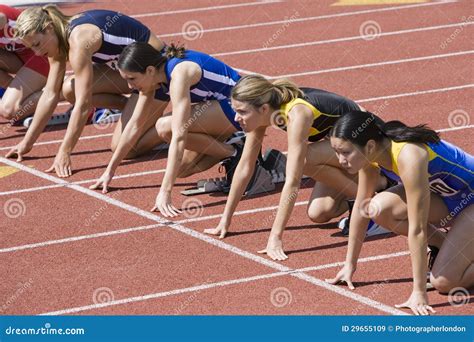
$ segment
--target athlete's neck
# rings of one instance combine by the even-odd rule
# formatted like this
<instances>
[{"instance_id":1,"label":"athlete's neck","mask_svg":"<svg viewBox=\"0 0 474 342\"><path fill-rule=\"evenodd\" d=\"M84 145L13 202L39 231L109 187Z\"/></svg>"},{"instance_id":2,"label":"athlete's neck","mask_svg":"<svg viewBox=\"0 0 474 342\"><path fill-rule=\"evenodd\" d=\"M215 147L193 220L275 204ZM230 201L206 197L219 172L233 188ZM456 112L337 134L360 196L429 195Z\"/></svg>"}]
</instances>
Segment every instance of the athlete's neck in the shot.
<instances>
[{"instance_id":1,"label":"athlete's neck","mask_svg":"<svg viewBox=\"0 0 474 342\"><path fill-rule=\"evenodd\" d=\"M163 63L158 69L156 73L154 74L153 79L153 83L156 85L158 85L162 83L166 83L168 82L164 68L166 63Z\"/></svg>"},{"instance_id":2,"label":"athlete's neck","mask_svg":"<svg viewBox=\"0 0 474 342\"><path fill-rule=\"evenodd\" d=\"M385 139L378 143L376 148L373 154L374 157L372 161L375 162L382 167L386 169L391 170L392 168L392 156L391 149L392 141L389 139L385 138Z\"/></svg>"}]
</instances>

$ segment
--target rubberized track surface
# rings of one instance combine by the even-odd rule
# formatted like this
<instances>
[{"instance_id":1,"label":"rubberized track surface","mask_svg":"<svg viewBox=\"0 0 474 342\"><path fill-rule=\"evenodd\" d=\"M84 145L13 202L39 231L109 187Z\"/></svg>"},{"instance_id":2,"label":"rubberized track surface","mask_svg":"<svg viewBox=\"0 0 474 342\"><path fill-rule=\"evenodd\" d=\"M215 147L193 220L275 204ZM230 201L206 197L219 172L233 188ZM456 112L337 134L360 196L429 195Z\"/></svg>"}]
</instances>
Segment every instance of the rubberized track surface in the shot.
<instances>
[{"instance_id":1,"label":"rubberized track surface","mask_svg":"<svg viewBox=\"0 0 474 342\"><path fill-rule=\"evenodd\" d=\"M356 290L325 284L324 279L335 275L345 258L347 239L341 236L335 222L322 225L312 224L307 217L305 204L311 192L312 181L304 183L285 235L285 249L291 257L285 263L274 262L255 253L265 246L279 199L279 192L243 200L239 206L228 237L220 240L202 234L203 229L216 226L227 199L222 195L200 195L190 199L179 195L179 191L189 187L199 179L219 175L217 169L179 181L174 191L174 203L184 208L184 214L172 222L150 212L166 166L166 153L161 152L123 163L118 170L113 191L106 195L86 189L94 179L99 177L110 159L110 137L113 127L101 129L88 125L73 155L74 176L65 180L43 172L52 162L64 132L64 126L46 132L22 164L0 158L0 204L3 209L0 225L0 273L4 275L0 289L1 314L341 314L372 315L409 313L393 307L408 297L411 290L411 269L406 238L394 236L369 240L364 245L359 266L354 278ZM328 89L359 101L363 106L388 120L397 118L410 124L425 122L443 132L442 137L472 153L473 53L472 5L468 1L372 6L330 6L336 0L316 1L262 2L248 0L219 2L220 1L134 1L133 6L115 2L68 7L71 13L99 6L134 15L167 41L180 41L188 47L213 54L227 63L246 72L257 72L272 77L287 75L300 85ZM474 314L473 295L465 299L466 305L452 306L446 297L430 290L429 301L440 314ZM2 121L0 125L0 152L4 153L22 139L25 130ZM284 133L273 131L264 144L286 151ZM360 32L372 25L374 37L363 38ZM202 32L185 31L191 20Z\"/></svg>"}]
</instances>

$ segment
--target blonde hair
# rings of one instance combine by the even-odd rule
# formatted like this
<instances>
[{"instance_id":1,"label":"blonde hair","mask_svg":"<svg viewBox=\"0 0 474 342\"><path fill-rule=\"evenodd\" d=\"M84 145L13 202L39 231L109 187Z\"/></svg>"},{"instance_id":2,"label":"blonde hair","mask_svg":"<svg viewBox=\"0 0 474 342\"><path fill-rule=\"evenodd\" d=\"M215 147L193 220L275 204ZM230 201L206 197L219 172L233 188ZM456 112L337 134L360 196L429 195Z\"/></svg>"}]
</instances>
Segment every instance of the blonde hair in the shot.
<instances>
[{"instance_id":1,"label":"blonde hair","mask_svg":"<svg viewBox=\"0 0 474 342\"><path fill-rule=\"evenodd\" d=\"M51 24L58 39L59 45L58 43L59 50L61 55L67 58L69 49L68 36L69 22L74 17L63 14L56 5L48 5L40 7L30 7L23 11L17 18L15 30L15 37L22 39L27 35L33 33L43 33L48 25Z\"/></svg>"},{"instance_id":2,"label":"blonde hair","mask_svg":"<svg viewBox=\"0 0 474 342\"><path fill-rule=\"evenodd\" d=\"M304 96L303 92L292 82L286 79L279 79L271 82L262 76L258 75L248 75L241 78L233 88L231 95L232 99L239 101L248 103L255 107L259 107L264 104L268 104L273 108L278 109L281 105L289 102L296 98L300 98Z\"/></svg>"}]
</instances>

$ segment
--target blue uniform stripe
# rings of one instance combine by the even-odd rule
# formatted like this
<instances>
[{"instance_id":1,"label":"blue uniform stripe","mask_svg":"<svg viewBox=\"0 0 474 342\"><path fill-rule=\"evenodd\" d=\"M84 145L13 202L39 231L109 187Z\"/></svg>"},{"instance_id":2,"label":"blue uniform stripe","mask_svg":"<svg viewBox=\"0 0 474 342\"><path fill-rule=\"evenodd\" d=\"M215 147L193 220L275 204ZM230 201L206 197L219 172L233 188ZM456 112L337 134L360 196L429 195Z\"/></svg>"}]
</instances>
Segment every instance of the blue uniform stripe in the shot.
<instances>
[{"instance_id":1,"label":"blue uniform stripe","mask_svg":"<svg viewBox=\"0 0 474 342\"><path fill-rule=\"evenodd\" d=\"M199 65L202 70L202 76L199 82L191 88L191 100L193 103L204 102L208 100L219 100L230 99L230 96L232 88L240 78L240 76L237 71L228 66L224 63L204 53L191 50L186 50L184 58L172 58L166 63L165 70L168 81L168 89L172 72L177 65L185 61L190 61Z\"/></svg>"}]
</instances>

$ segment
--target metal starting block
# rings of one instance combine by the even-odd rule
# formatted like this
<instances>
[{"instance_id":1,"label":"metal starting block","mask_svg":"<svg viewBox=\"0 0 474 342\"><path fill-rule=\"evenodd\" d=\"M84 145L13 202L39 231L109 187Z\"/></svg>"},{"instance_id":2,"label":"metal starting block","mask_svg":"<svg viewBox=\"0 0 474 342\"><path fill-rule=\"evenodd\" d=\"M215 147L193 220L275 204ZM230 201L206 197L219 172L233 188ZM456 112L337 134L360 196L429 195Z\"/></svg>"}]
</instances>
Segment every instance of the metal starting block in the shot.
<instances>
[{"instance_id":1,"label":"metal starting block","mask_svg":"<svg viewBox=\"0 0 474 342\"><path fill-rule=\"evenodd\" d=\"M274 191L275 187L275 183L273 181L272 176L268 170L267 170L259 164L257 164L256 167L257 168L252 179L247 187L246 192L243 194L246 196L250 196L266 192Z\"/></svg>"},{"instance_id":2,"label":"metal starting block","mask_svg":"<svg viewBox=\"0 0 474 342\"><path fill-rule=\"evenodd\" d=\"M270 172L274 171L278 175L279 179L276 183L283 182L285 181L286 169L286 165L287 159L285 155L279 151L274 149L268 149L265 153L263 157L263 167Z\"/></svg>"},{"instance_id":3,"label":"metal starting block","mask_svg":"<svg viewBox=\"0 0 474 342\"><path fill-rule=\"evenodd\" d=\"M189 196L200 194L210 193L217 192L225 192L226 184L227 186L227 181L225 177L220 178L214 178L199 180L196 187L188 189L181 191L181 194Z\"/></svg>"},{"instance_id":4,"label":"metal starting block","mask_svg":"<svg viewBox=\"0 0 474 342\"><path fill-rule=\"evenodd\" d=\"M268 149L265 153L261 161L257 163L254 175L249 184L245 193L245 196L250 196L275 190L275 184L280 183L285 181L286 160L286 156L279 151L274 149ZM225 176L224 178L206 179L198 181L195 188L188 189L181 191L182 194L188 196L207 193L220 192L228 193L230 189L230 183L229 185Z\"/></svg>"}]
</instances>

